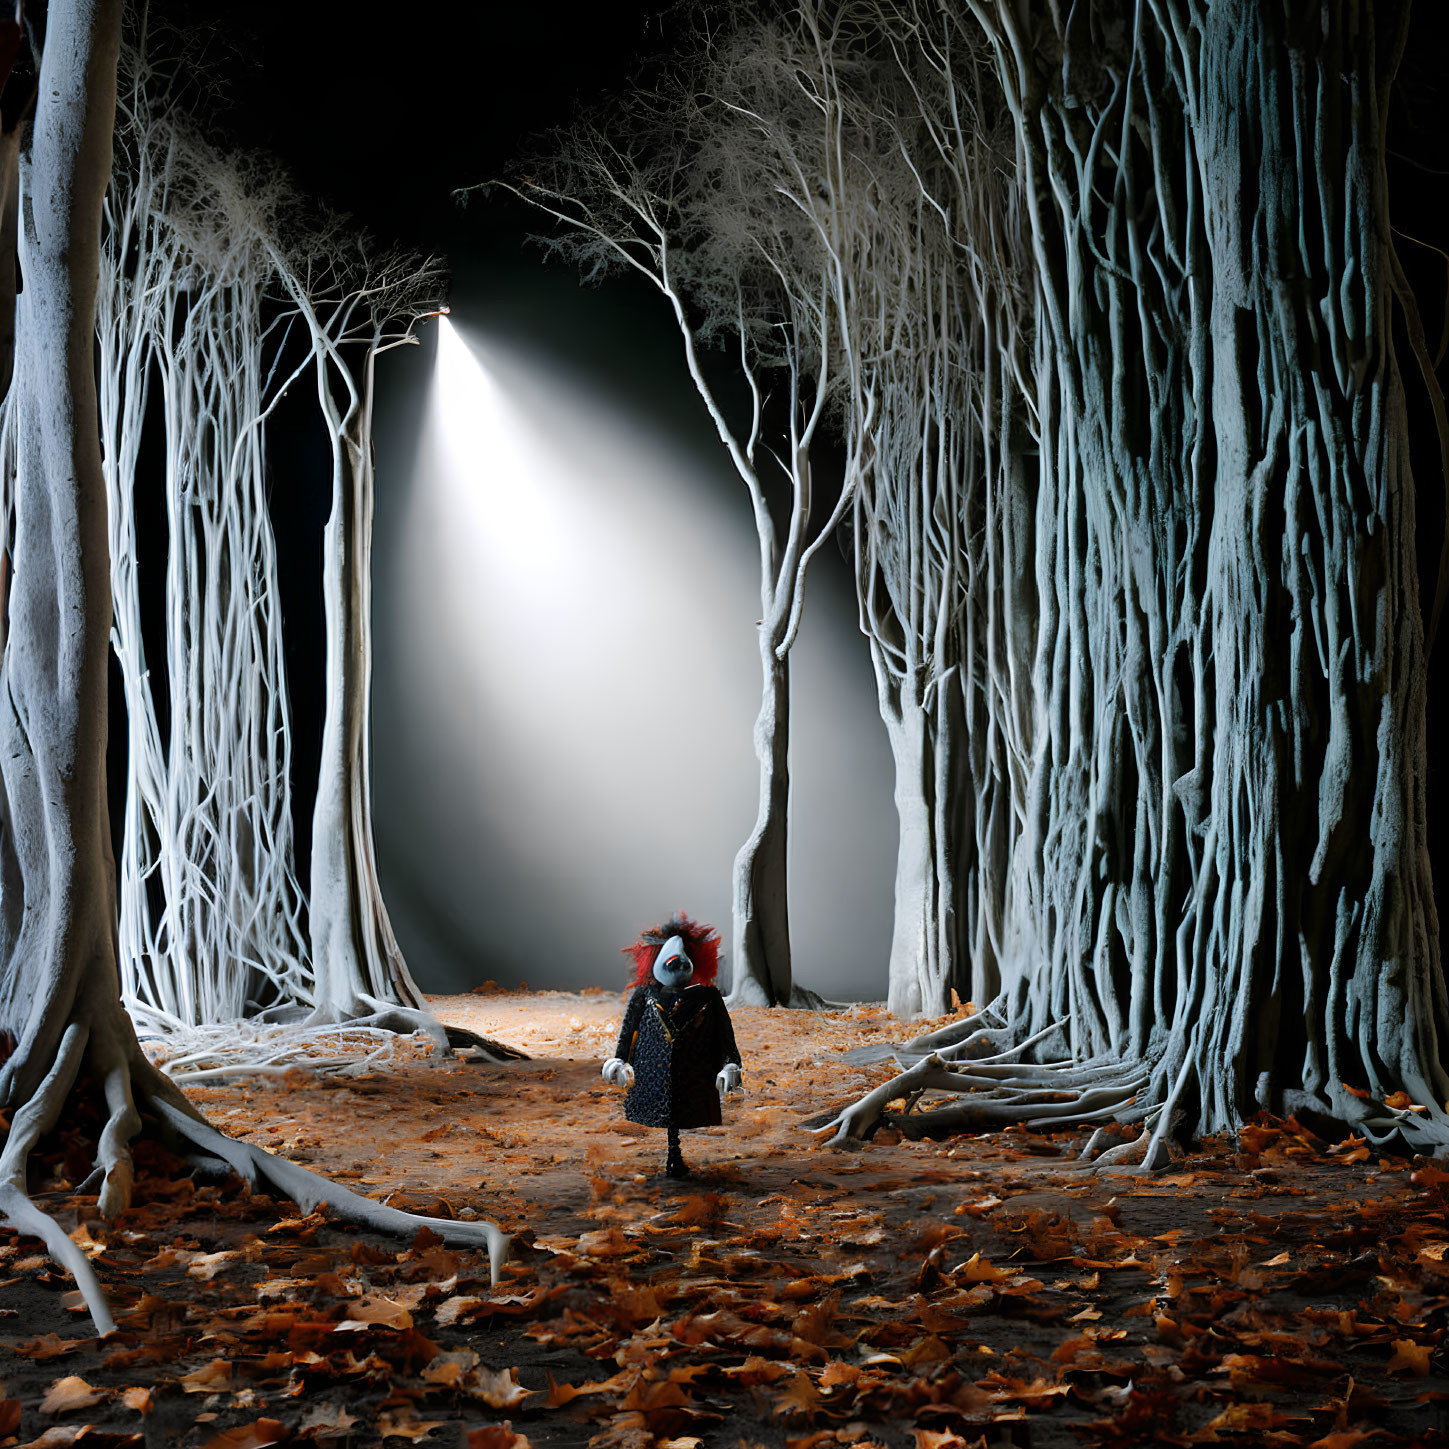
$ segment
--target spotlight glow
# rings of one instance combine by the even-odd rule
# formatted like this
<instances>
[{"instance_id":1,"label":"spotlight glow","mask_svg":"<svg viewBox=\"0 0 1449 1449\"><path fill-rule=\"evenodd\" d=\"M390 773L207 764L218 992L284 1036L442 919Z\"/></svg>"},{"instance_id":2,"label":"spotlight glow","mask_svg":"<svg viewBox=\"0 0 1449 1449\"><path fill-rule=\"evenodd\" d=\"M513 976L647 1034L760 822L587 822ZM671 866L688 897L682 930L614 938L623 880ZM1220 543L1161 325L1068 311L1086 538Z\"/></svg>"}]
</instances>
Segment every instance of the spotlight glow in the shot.
<instances>
[{"instance_id":1,"label":"spotlight glow","mask_svg":"<svg viewBox=\"0 0 1449 1449\"><path fill-rule=\"evenodd\" d=\"M388 828L432 864L412 871L414 890L458 935L477 942L482 962L455 961L454 971L554 984L614 983L622 971L613 953L650 915L682 906L728 931L730 864L755 815L755 766L749 741L760 688L751 620L758 615L755 541L737 484L709 474L708 463L665 445L639 419L607 409L567 380L492 342L477 342L440 317L435 375L401 536L382 543L393 555L394 658L382 670L395 683L376 692L380 741L391 735L386 719L400 714L392 759L378 762L402 797ZM859 774L859 755L884 752L869 682L832 644L802 677L823 676L828 739L810 752L822 769ZM892 830L887 829L884 856L875 841L866 848L865 874L879 881L882 974L888 941ZM819 889L832 899L854 872L838 866L849 835L826 806L815 823L837 837ZM857 799L839 776L821 793ZM797 902L809 898L808 869L797 872ZM403 934L410 958L423 953ZM889 809L888 780L878 798ZM809 932L808 908L796 920Z\"/></svg>"}]
</instances>

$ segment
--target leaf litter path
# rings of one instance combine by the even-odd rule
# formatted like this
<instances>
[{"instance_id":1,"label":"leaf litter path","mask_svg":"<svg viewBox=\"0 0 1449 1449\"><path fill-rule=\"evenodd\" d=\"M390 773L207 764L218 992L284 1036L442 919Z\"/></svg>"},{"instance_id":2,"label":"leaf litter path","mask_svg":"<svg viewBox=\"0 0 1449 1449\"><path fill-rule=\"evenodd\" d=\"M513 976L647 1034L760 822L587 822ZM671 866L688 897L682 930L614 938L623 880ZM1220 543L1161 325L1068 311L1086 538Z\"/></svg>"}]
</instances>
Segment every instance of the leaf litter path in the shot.
<instances>
[{"instance_id":1,"label":"leaf litter path","mask_svg":"<svg viewBox=\"0 0 1449 1449\"><path fill-rule=\"evenodd\" d=\"M622 1121L621 1096L598 1079L623 1007L618 994L548 992L434 999L441 1019L519 1044L536 1059L501 1067L435 1061L410 1045L364 1076L242 1081L193 1093L218 1125L403 1207L496 1218L526 1243L495 1289L483 1259L422 1236L410 1245L303 1217L231 1180L204 1186L169 1178L162 1154L145 1161L137 1204L113 1225L94 1219L94 1199L71 1188L87 1171L76 1128L49 1144L35 1188L95 1260L119 1310L120 1331L98 1342L65 1279L28 1239L0 1232L0 1446L176 1445L232 1449L274 1444L663 1449L1108 1445L1260 1444L1327 1448L1449 1443L1443 1337L1449 1293L1449 1173L1432 1164L1371 1156L1361 1143L1325 1144L1293 1123L1255 1122L1236 1141L1199 1144L1159 1177L1088 1175L1070 1163L1085 1134L1013 1132L941 1143L902 1140L889 1128L858 1152L821 1148L801 1124L883 1079L891 1068L847 1065L843 1050L910 1034L878 1007L830 1014L736 1011L748 1092L730 1101L724 1127L685 1135L692 1181L661 1180L662 1136Z\"/></svg>"}]
</instances>

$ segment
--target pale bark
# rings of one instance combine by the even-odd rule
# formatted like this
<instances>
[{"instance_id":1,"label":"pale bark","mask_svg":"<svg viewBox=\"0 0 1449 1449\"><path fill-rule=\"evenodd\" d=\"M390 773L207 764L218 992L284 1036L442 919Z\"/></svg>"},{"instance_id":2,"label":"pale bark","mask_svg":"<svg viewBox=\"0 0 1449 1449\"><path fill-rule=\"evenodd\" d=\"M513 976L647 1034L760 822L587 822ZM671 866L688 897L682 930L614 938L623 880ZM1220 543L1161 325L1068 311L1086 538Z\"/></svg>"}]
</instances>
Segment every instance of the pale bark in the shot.
<instances>
[{"instance_id":1,"label":"pale bark","mask_svg":"<svg viewBox=\"0 0 1449 1449\"><path fill-rule=\"evenodd\" d=\"M1425 840L1425 672L1404 411L1390 312L1394 270L1384 180L1386 98L1404 17L1397 7L1161 1L1076 12L969 0L992 43L1015 138L1037 299L1033 337L1004 338L1009 368L1031 380L1026 415L1039 446L1034 508L1036 641L1001 662L1029 674L1028 777L1013 787L1001 963L1001 1018L1107 1090L1138 1084L1113 1115L1151 1127L1131 1150L1155 1164L1174 1129L1221 1131L1257 1109L1316 1112L1373 1136L1437 1149L1449 1142L1441 1045L1449 1027ZM869 1111L835 1124L844 1136L860 1132ZM1422 1112L1386 1105L1403 1090Z\"/></svg>"},{"instance_id":2,"label":"pale bark","mask_svg":"<svg viewBox=\"0 0 1449 1449\"><path fill-rule=\"evenodd\" d=\"M360 386L348 392L345 410L339 410L331 394L330 371L339 363L334 353L318 351L318 393L333 441L333 499L323 543L323 577L327 646L324 727L314 812L309 915L318 1018L340 1021L391 1012L406 1029L430 1025L441 1034L395 940L378 878L372 826L370 773L371 609L371 557L375 483L371 429L376 355L383 342L379 335L366 346Z\"/></svg>"},{"instance_id":3,"label":"pale bark","mask_svg":"<svg viewBox=\"0 0 1449 1449\"><path fill-rule=\"evenodd\" d=\"M254 167L220 156L167 114L164 87L137 51L127 51L118 140L121 152L106 205L98 317L102 431L110 510L115 647L128 708L127 786L120 879L122 990L128 1008L143 1030L170 1034L230 1021L268 1006L311 1000L291 839L290 729L275 551L266 499L265 423L287 380L265 365L270 342L262 311L272 269L256 237L277 197ZM159 413L165 433L164 499L167 524L164 663L153 669L143 637L136 513L146 499L137 469L143 438Z\"/></svg>"},{"instance_id":4,"label":"pale bark","mask_svg":"<svg viewBox=\"0 0 1449 1449\"><path fill-rule=\"evenodd\" d=\"M1028 749L1020 718L1020 599L1009 583L1022 553L1019 519L1030 512L1016 451L1022 436L1018 382L1001 361L1003 340L1019 341L1027 321L1016 279L1021 211L1000 163L1009 138L988 116L994 109L980 38L969 44L930 7L841 0L803 8L830 13L845 52L810 73L812 86L835 97L845 116L854 203L844 210L856 234L837 250L846 262L848 283L836 293L841 323L861 360L844 418L845 432L864 463L851 517L861 626L870 643L879 707L894 760L898 839L893 936L887 974L889 1005L904 1017L948 1011L955 1001L995 995L1006 898L1003 853Z\"/></svg>"},{"instance_id":5,"label":"pale bark","mask_svg":"<svg viewBox=\"0 0 1449 1449\"><path fill-rule=\"evenodd\" d=\"M764 688L753 736L758 772L758 808L754 828L736 857L733 876L732 927L736 964L729 1001L744 1005L788 1005L792 983L787 878L789 785L789 659L777 657L773 641L762 626L759 637Z\"/></svg>"},{"instance_id":6,"label":"pale bark","mask_svg":"<svg viewBox=\"0 0 1449 1449\"><path fill-rule=\"evenodd\" d=\"M4 406L14 441L15 568L10 598L10 627L0 668L0 780L4 784L2 844L13 864L3 877L5 918L19 920L0 967L0 1108L8 1119L0 1164L0 1213L20 1230L41 1237L57 1261L72 1272L102 1334L114 1326L94 1269L60 1226L34 1206L26 1192L26 1160L41 1135L61 1120L82 1072L108 1115L96 1146L100 1212L112 1217L129 1202L133 1173L129 1142L143 1126L142 1110L158 1115L174 1142L213 1163L219 1156L254 1182L268 1181L307 1207L326 1201L341 1214L391 1230L411 1231L420 1223L215 1131L142 1053L119 996L117 913L105 793L107 633L111 607L106 508L93 364L102 195L110 172L120 0L58 0L49 7L35 121L21 161L21 261L25 285L18 304L14 377ZM486 1247L495 1276L509 1241L494 1224L430 1223L455 1242Z\"/></svg>"}]
</instances>

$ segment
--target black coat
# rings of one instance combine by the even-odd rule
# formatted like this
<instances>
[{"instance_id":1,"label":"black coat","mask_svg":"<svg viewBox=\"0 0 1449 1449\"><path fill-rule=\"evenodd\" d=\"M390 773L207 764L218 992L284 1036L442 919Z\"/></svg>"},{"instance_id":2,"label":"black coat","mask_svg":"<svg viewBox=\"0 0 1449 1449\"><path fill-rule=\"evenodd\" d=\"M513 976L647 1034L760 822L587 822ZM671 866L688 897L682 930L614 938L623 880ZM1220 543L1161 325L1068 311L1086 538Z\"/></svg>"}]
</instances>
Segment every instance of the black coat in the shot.
<instances>
[{"instance_id":1,"label":"black coat","mask_svg":"<svg viewBox=\"0 0 1449 1449\"><path fill-rule=\"evenodd\" d=\"M717 1125L723 1119L714 1079L726 1062L741 1063L727 1009L719 990L711 985L694 985L672 992L653 980L634 990L628 1002L615 1056L633 1065L635 1077L624 1102L626 1119L639 1125L684 1128Z\"/></svg>"}]
</instances>

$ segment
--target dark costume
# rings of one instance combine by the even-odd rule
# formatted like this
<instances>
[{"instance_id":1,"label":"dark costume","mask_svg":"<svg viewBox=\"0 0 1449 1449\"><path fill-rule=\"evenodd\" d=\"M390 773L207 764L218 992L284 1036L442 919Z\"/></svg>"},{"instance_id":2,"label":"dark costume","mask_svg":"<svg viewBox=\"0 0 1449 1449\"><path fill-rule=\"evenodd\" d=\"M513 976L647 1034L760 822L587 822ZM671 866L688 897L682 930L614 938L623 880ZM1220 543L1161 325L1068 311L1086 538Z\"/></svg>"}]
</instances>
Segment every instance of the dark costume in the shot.
<instances>
[{"instance_id":1,"label":"dark costume","mask_svg":"<svg viewBox=\"0 0 1449 1449\"><path fill-rule=\"evenodd\" d=\"M715 1077L726 1062L742 1065L730 1019L719 990L711 985L691 985L680 991L670 991L653 980L636 988L629 999L615 1056L635 1067L635 1079L626 1096L625 1115L630 1122L653 1127L690 1128L721 1124L722 1117Z\"/></svg>"},{"instance_id":2,"label":"dark costume","mask_svg":"<svg viewBox=\"0 0 1449 1449\"><path fill-rule=\"evenodd\" d=\"M623 949L635 962L635 989L627 1004L616 1054L603 1065L603 1078L620 1085L629 1082L625 1106L627 1120L641 1125L666 1128L668 1136L667 1176L681 1178L690 1175L679 1148L679 1129L721 1124L720 1096L740 1085L741 1060L724 1000L713 984L718 965L719 936L713 929L678 912L665 924L644 932L632 946Z\"/></svg>"}]
</instances>

